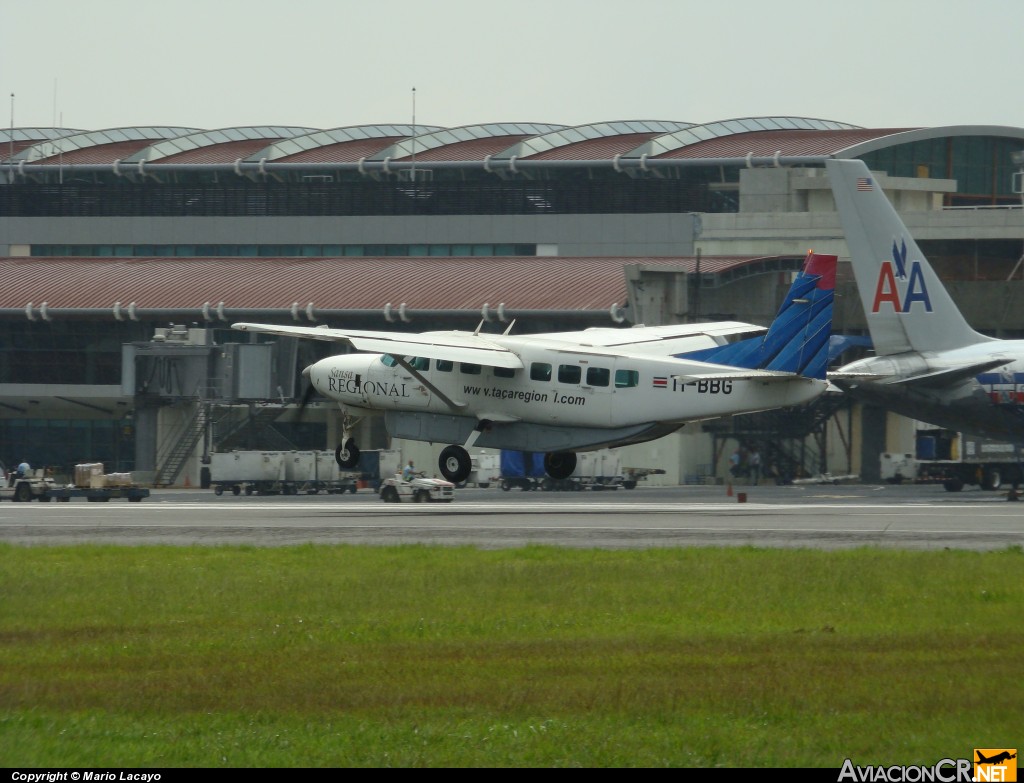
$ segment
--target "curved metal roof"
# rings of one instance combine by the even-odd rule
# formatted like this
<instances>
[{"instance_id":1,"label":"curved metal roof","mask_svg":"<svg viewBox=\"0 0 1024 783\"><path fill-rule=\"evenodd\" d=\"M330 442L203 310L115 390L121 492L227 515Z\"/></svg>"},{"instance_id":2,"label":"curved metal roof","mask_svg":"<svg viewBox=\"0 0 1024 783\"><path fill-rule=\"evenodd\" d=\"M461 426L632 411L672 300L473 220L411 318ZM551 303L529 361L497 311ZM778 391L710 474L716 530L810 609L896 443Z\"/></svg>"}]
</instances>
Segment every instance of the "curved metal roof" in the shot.
<instances>
[{"instance_id":1,"label":"curved metal roof","mask_svg":"<svg viewBox=\"0 0 1024 783\"><path fill-rule=\"evenodd\" d=\"M659 160L676 159L739 158L750 156L770 157L775 155L786 156L817 156L834 155L837 151L858 143L883 138L891 145L893 135L903 133L906 129L853 129L849 130L796 130L754 131L718 137L690 144L659 156Z\"/></svg>"},{"instance_id":2,"label":"curved metal roof","mask_svg":"<svg viewBox=\"0 0 1024 783\"><path fill-rule=\"evenodd\" d=\"M797 130L828 130L851 129L859 126L827 120L792 117L758 117L726 120L700 125L695 125L655 138L622 156L628 158L645 156L652 157L664 156L683 147L716 138L736 134L760 131Z\"/></svg>"},{"instance_id":3,"label":"curved metal roof","mask_svg":"<svg viewBox=\"0 0 1024 783\"><path fill-rule=\"evenodd\" d=\"M299 127L267 126L256 126L252 127L234 127L176 136L149 146L124 159L123 163L132 163L140 161L153 162L164 158L179 157L186 153L217 145L243 141L261 141L268 145L276 139L288 138L309 133L316 129Z\"/></svg>"},{"instance_id":4,"label":"curved metal roof","mask_svg":"<svg viewBox=\"0 0 1024 783\"><path fill-rule=\"evenodd\" d=\"M566 127L560 125L529 123L493 123L482 125L473 125L442 129L405 139L379 151L368 160L401 159L415 154L427 153L437 148L482 139L535 136Z\"/></svg>"},{"instance_id":5,"label":"curved metal roof","mask_svg":"<svg viewBox=\"0 0 1024 783\"><path fill-rule=\"evenodd\" d=\"M668 121L618 121L614 122L603 122L580 126L565 127L537 137L525 140L493 156L497 160L512 158L525 158L547 152L554 149L594 139L637 133L664 134L691 127L691 123Z\"/></svg>"},{"instance_id":6,"label":"curved metal roof","mask_svg":"<svg viewBox=\"0 0 1024 783\"><path fill-rule=\"evenodd\" d=\"M351 126L313 132L274 143L259 154L269 162L340 144L373 140L386 144L392 139L408 137L418 133L430 133L442 129L438 126L413 126L409 124L384 124L374 125ZM258 159L254 156L251 160Z\"/></svg>"},{"instance_id":7,"label":"curved metal roof","mask_svg":"<svg viewBox=\"0 0 1024 783\"><path fill-rule=\"evenodd\" d=\"M187 134L197 133L198 129L178 127L128 127L71 134L32 145L14 156L15 163L23 160L29 163L61 155L65 156L80 150L110 145L138 144L140 142L149 142L160 139L171 139Z\"/></svg>"},{"instance_id":8,"label":"curved metal roof","mask_svg":"<svg viewBox=\"0 0 1024 783\"><path fill-rule=\"evenodd\" d=\"M847 146L837 151L836 156L847 157L858 157L888 146L938 138L965 136L983 136L1000 137L1024 141L1024 128L1005 126L973 125L964 125L960 126L944 126L936 128L927 128L909 129L899 133L898 138L880 137Z\"/></svg>"},{"instance_id":9,"label":"curved metal roof","mask_svg":"<svg viewBox=\"0 0 1024 783\"><path fill-rule=\"evenodd\" d=\"M405 124L364 125L322 130L285 126L262 126L213 130L171 127L141 127L86 131L38 128L18 128L0 132L0 162L13 165L11 177L47 172L70 167L119 171L119 166L148 163L187 170L234 170L237 175L268 174L274 166L286 170L358 170L361 174L388 173L419 164L436 168L478 168L503 176L527 167L545 168L593 164L614 167L616 171L692 165L818 165L828 156L858 157L885 147L939 137L981 135L1024 140L1024 129L1001 126L964 126L869 129L837 121L796 117L752 117L701 124L669 121L629 121L596 123L574 127L540 123L492 123L451 128Z\"/></svg>"}]
</instances>

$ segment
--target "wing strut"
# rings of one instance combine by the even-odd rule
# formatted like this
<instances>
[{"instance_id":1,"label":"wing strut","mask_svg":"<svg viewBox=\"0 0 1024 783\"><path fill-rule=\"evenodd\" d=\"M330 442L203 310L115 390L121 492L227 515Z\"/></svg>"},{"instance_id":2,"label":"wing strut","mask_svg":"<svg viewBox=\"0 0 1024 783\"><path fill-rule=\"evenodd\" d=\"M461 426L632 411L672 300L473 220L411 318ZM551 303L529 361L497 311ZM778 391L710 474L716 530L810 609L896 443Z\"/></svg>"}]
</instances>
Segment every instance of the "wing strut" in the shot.
<instances>
[{"instance_id":1,"label":"wing strut","mask_svg":"<svg viewBox=\"0 0 1024 783\"><path fill-rule=\"evenodd\" d=\"M399 365L413 376L454 411L459 411L466 407L467 403L463 402L456 402L442 392L409 363L404 356L393 354L387 354L393 357Z\"/></svg>"}]
</instances>

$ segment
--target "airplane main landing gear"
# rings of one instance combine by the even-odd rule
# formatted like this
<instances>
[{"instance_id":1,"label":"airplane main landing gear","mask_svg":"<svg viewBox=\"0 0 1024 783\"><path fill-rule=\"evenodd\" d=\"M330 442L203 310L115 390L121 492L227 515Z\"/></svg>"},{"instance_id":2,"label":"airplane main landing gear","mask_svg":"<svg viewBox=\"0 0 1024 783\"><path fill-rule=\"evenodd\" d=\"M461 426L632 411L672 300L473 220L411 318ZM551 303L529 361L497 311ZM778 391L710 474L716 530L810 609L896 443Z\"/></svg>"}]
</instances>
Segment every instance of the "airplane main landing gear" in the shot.
<instances>
[{"instance_id":1,"label":"airplane main landing gear","mask_svg":"<svg viewBox=\"0 0 1024 783\"><path fill-rule=\"evenodd\" d=\"M575 452L551 452L544 455L544 466L545 470L550 477L557 480L567 479L571 476L576 468L577 462L577 458Z\"/></svg>"},{"instance_id":2,"label":"airplane main landing gear","mask_svg":"<svg viewBox=\"0 0 1024 783\"><path fill-rule=\"evenodd\" d=\"M450 445L443 449L439 457L439 468L445 479L453 483L458 484L467 480L472 470L472 461L466 449L457 445Z\"/></svg>"}]
</instances>

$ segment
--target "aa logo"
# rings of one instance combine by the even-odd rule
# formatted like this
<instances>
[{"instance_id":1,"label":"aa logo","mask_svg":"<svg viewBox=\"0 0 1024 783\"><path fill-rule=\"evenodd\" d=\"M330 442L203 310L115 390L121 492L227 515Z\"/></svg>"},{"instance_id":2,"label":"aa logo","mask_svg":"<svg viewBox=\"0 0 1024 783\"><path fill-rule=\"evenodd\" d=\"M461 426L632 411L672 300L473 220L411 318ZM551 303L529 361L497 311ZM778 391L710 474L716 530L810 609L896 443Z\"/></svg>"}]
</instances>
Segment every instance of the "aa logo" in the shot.
<instances>
[{"instance_id":1,"label":"aa logo","mask_svg":"<svg viewBox=\"0 0 1024 783\"><path fill-rule=\"evenodd\" d=\"M999 783L1014 783L1017 779L1017 749L981 749L975 748L974 771L973 780L982 783L992 782Z\"/></svg>"},{"instance_id":2,"label":"aa logo","mask_svg":"<svg viewBox=\"0 0 1024 783\"><path fill-rule=\"evenodd\" d=\"M893 260L881 262L872 309L872 313L879 313L883 304L888 304L895 313L908 313L919 302L926 312L933 312L920 261L912 260L908 270L907 259L907 250L905 242L898 246L894 241L892 249Z\"/></svg>"}]
</instances>

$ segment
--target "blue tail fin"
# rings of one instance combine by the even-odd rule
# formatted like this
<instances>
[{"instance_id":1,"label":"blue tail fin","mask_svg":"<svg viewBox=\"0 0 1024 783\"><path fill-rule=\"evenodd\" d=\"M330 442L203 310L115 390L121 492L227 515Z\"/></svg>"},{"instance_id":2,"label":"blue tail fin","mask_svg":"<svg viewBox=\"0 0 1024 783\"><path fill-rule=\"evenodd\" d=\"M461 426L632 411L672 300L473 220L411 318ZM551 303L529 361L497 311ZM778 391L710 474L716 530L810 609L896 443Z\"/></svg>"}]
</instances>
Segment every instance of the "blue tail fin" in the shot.
<instances>
[{"instance_id":1,"label":"blue tail fin","mask_svg":"<svg viewBox=\"0 0 1024 783\"><path fill-rule=\"evenodd\" d=\"M764 335L709 349L678 355L678 357L749 369L765 369L796 373L804 376L822 379L826 378L834 296L837 256L816 254L812 251L808 254L803 268L794 281L776 317Z\"/></svg>"}]
</instances>

